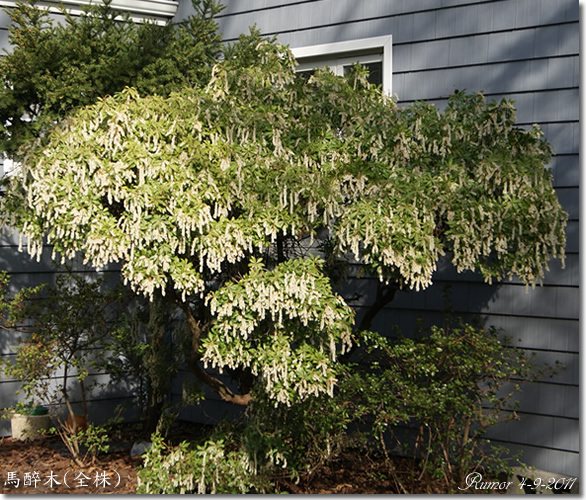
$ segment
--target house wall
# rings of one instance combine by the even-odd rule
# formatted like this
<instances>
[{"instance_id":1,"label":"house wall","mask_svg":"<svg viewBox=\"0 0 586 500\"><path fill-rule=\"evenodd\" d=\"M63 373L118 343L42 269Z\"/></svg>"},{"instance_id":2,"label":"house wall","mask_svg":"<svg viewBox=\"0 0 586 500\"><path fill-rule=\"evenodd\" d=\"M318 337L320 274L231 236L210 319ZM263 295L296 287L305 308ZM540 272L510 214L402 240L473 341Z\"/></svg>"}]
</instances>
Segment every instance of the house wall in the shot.
<instances>
[{"instance_id":1,"label":"house wall","mask_svg":"<svg viewBox=\"0 0 586 500\"><path fill-rule=\"evenodd\" d=\"M489 99L509 98L516 102L519 125L540 124L556 151L551 166L559 199L569 214L566 268L562 269L558 261L553 262L542 287L528 290L518 282L489 286L473 273L458 274L446 265L434 275L434 286L421 293L399 293L395 301L378 317L377 328L386 333L395 323L405 331L413 328L418 317L430 322L438 321L445 306L442 293L445 286L450 285L452 305L458 314L483 314L489 324L501 327L540 362L560 361L567 367L552 379L524 385L520 397L520 421L502 425L490 432L491 441L506 443L513 451L523 451L522 461L539 469L570 475L578 475L579 459L578 387L579 375L579 248L578 242L579 146L579 13L577 0L222 0L227 7L218 18L224 40L230 42L254 25L265 35L274 36L292 48L387 35L392 35L392 90L401 105L424 99L441 107L455 90L483 91ZM355 289L363 292L362 301L356 304L358 312L372 301L372 283L364 279L355 281ZM177 22L190 13L191 1L181 0L176 17ZM198 410L189 410L194 418Z\"/></svg>"},{"instance_id":2,"label":"house wall","mask_svg":"<svg viewBox=\"0 0 586 500\"><path fill-rule=\"evenodd\" d=\"M565 269L554 261L542 287L527 291L519 282L488 286L472 273L458 275L448 266L443 266L434 277L435 285L423 293L399 293L394 303L381 314L376 325L380 331L387 332L395 324L405 331L413 328L418 317L430 322L438 321L445 306L442 296L443 289L450 284L452 302L456 312L464 315L475 313L484 314L489 324L504 328L506 333L521 340L520 346L544 361L560 360L567 368L553 379L525 385L521 394L520 421L502 426L490 435L494 442L507 442L513 450L524 450L523 461L537 468L568 475L577 475L579 464L578 404L579 298L578 190L579 186L579 64L578 0L223 0L227 7L218 18L225 42L233 41L255 23L264 35L275 35L284 43L297 47L388 35L393 36L393 92L401 105L424 99L442 106L454 89L483 90L487 97L497 99L504 97L516 100L519 125L540 124L556 152L551 166L560 200L569 214L567 256ZM52 279L49 255L40 264L17 252L14 240L0 235L0 268L12 272L16 284L29 285ZM214 412L193 407L183 410L183 418L206 420L229 409L217 401ZM356 279L354 289L362 292L361 302L354 304L359 312L372 300L373 283L366 279ZM0 379L0 408L14 403L14 383ZM175 20L179 22L192 12L190 0L180 0ZM0 13L0 48L7 48L7 16ZM0 354L7 354L14 338L4 336L0 342ZM9 433L6 421L0 421L0 436ZM181 398L182 381L178 381L175 398Z\"/></svg>"}]
</instances>

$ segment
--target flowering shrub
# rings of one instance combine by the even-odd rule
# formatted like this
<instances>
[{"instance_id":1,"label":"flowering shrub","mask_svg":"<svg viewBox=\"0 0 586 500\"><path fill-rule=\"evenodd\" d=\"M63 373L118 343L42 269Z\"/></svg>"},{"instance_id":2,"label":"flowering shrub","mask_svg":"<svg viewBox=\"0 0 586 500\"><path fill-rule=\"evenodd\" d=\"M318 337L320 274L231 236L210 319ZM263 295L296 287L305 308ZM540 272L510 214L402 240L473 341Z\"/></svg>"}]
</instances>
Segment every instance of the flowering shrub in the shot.
<instances>
[{"instance_id":1,"label":"flowering shrub","mask_svg":"<svg viewBox=\"0 0 586 500\"><path fill-rule=\"evenodd\" d=\"M165 444L160 435L153 435L153 442L145 457L143 467L137 474L138 479L137 494L241 494L256 492L255 488L264 484L256 476L245 452L237 450L230 450L222 437L211 438L201 445L191 446L186 442L182 442L179 446L172 448Z\"/></svg>"},{"instance_id":2,"label":"flowering shrub","mask_svg":"<svg viewBox=\"0 0 586 500\"><path fill-rule=\"evenodd\" d=\"M95 267L121 261L124 280L137 292L151 297L158 289L184 311L192 336L191 368L227 400L247 405L251 394L238 395L201 366L231 367L253 376L275 400L286 404L310 394L331 393L335 378L331 372L338 350L349 346L353 314L331 290L321 266L308 258L315 250L314 240L330 239L328 261L359 259L386 284L418 290L429 286L439 258L447 253L458 270L478 270L487 281L515 275L530 285L541 279L550 258L564 256L566 216L551 185L551 174L545 167L551 152L539 129L524 130L514 126L515 112L511 102L486 103L482 95L454 94L444 112L422 102L399 110L395 102L367 83L364 72L358 69L346 79L322 70L306 82L295 78L293 57L285 47L252 34L228 49L225 60L215 66L208 84L163 97L141 97L132 88L76 112L48 135L42 145L28 144L20 176L14 177L2 205L5 222L20 228L32 256L39 256L45 237L64 259L81 252Z\"/></svg>"}]
</instances>

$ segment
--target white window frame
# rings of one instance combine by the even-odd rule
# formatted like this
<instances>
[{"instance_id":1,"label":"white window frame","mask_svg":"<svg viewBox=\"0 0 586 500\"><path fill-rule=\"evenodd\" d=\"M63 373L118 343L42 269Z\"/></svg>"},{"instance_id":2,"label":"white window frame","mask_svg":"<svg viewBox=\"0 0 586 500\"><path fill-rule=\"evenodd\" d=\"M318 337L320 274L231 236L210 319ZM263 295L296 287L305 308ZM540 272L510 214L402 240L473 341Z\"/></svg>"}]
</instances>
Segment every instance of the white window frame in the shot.
<instances>
[{"instance_id":1,"label":"white window frame","mask_svg":"<svg viewBox=\"0 0 586 500\"><path fill-rule=\"evenodd\" d=\"M141 22L147 19L153 20L159 24L163 24L169 19L173 18L178 8L178 2L171 0L112 0L110 6L114 9L128 13L131 19L136 22ZM60 6L66 8L69 13L73 15L79 15L83 13L83 8L90 5L101 4L101 0L41 0L36 3L36 7L57 13L60 12ZM0 7L15 7L19 0L0 0Z\"/></svg>"},{"instance_id":2,"label":"white window frame","mask_svg":"<svg viewBox=\"0 0 586 500\"><path fill-rule=\"evenodd\" d=\"M343 67L355 63L367 64L374 62L382 62L382 89L387 95L392 96L392 35L361 39L318 45L290 48L298 63L297 71L305 71L319 67L328 66L336 74L343 75Z\"/></svg>"},{"instance_id":3,"label":"white window frame","mask_svg":"<svg viewBox=\"0 0 586 500\"><path fill-rule=\"evenodd\" d=\"M0 179L3 177L9 177L14 175L19 165L19 163L14 162L13 159L7 157L4 154L0 160Z\"/></svg>"}]
</instances>

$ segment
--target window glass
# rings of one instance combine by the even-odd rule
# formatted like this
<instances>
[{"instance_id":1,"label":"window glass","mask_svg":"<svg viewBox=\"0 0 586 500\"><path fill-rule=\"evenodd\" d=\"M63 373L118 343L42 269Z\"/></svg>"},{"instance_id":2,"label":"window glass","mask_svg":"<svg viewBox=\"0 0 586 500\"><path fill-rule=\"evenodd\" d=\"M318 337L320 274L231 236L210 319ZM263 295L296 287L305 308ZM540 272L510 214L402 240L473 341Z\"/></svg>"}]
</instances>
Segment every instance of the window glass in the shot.
<instances>
[{"instance_id":1,"label":"window glass","mask_svg":"<svg viewBox=\"0 0 586 500\"><path fill-rule=\"evenodd\" d=\"M312 69L308 70L296 71L296 73L297 77L302 79L306 82L308 81L311 76L315 73L315 69Z\"/></svg>"},{"instance_id":2,"label":"window glass","mask_svg":"<svg viewBox=\"0 0 586 500\"><path fill-rule=\"evenodd\" d=\"M369 63L361 64L369 71L368 81L372 84L378 86L382 86L383 80L382 69L382 62L372 62L374 63ZM344 75L347 75L351 70L353 65L343 65Z\"/></svg>"}]
</instances>

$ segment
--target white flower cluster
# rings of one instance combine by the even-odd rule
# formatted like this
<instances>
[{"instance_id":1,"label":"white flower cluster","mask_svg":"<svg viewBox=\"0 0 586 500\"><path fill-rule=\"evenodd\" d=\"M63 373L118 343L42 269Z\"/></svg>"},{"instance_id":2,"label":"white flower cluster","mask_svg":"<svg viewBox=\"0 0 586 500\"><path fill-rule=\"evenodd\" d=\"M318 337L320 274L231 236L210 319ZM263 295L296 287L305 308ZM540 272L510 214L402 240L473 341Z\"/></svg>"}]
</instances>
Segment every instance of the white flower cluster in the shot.
<instances>
[{"instance_id":1,"label":"white flower cluster","mask_svg":"<svg viewBox=\"0 0 586 500\"><path fill-rule=\"evenodd\" d=\"M276 243L278 239L299 240L328 232L337 240L336 254L349 252L375 270L381 280L397 278L416 290L429 286L439 256L450 250L457 270L480 270L488 280L510 270L529 282L542 275L550 257L563 256L565 216L545 171L550 151L538 130L523 131L514 128L514 109L511 103L487 104L482 96L455 96L441 113L431 105L421 103L399 110L391 100L354 87L326 72L319 72L312 78L312 90L281 87L294 77L280 79L255 67L233 74L229 66L215 68L209 88L188 90L165 99L155 96L141 99L133 89L83 110L53 131L47 147L31 150L23 163L23 183L9 194L9 202L19 214L8 222L16 222L28 240L28 251L39 258L45 236L65 258L80 251L97 267L120 260L124 275L134 289L147 294L170 285L184 297L202 291L202 275L219 273ZM256 331L262 314L284 328L293 308L307 309L296 318L302 328L315 321L311 295L296 295L297 291L317 289L315 283L292 280L281 284L288 292L257 283L247 292L256 298L247 307L255 320L240 314L238 322L242 336ZM329 329L333 321L326 309L320 311L318 329Z\"/></svg>"},{"instance_id":2,"label":"white flower cluster","mask_svg":"<svg viewBox=\"0 0 586 500\"><path fill-rule=\"evenodd\" d=\"M227 262L232 264L238 262L244 258L247 252L252 252L254 247L253 242L257 239L256 232L249 224L243 224L242 221L224 218L220 218L220 220L216 221L210 227L204 238L193 239L191 253L199 256L200 266L201 273L206 268L213 272L217 272L221 271L222 265Z\"/></svg>"},{"instance_id":3,"label":"white flower cluster","mask_svg":"<svg viewBox=\"0 0 586 500\"><path fill-rule=\"evenodd\" d=\"M29 180L24 196L29 210L34 214L34 222L24 221L22 235L27 237L28 252L40 259L43 236L61 253L62 259L71 258L79 251L97 268L121 260L124 279L135 290L150 296L158 288L165 290L168 280L183 297L203 289L201 274L190 265L189 256L197 255L203 268L219 271L223 262L236 262L251 248L248 236L225 220L232 204L230 192L220 190L218 178L208 169L193 169L193 150L173 147L188 123L191 133L201 134L201 124L184 116L178 119L177 110L163 109L170 103L156 98L139 102L129 89L130 96L119 101L106 100L95 107L96 115L89 119L69 120L57 131L53 143L44 149L32 151L23 164L23 177ZM140 109L142 103L148 104L147 109Z\"/></svg>"},{"instance_id":4,"label":"white flower cluster","mask_svg":"<svg viewBox=\"0 0 586 500\"><path fill-rule=\"evenodd\" d=\"M352 313L341 297L333 294L326 278L319 273L316 262L311 259L288 262L268 271L258 262L254 263L249 274L236 283L228 284L207 299L211 312L217 316L212 333L204 342L203 360L205 364L220 368L246 366L259 377L265 389L278 402L290 404L293 397L302 398L322 392L331 393L335 382L331 364L336 358L338 351L343 353L350 344Z\"/></svg>"},{"instance_id":5,"label":"white flower cluster","mask_svg":"<svg viewBox=\"0 0 586 500\"><path fill-rule=\"evenodd\" d=\"M423 207L407 206L393 202L393 198L388 196L378 202L375 210L370 212L368 207L360 204L356 207L352 207L340 219L337 229L341 251L351 251L356 259L375 266L381 281L387 280L393 270L397 270L409 287L419 290L429 286L439 258L443 252L434 235L435 221L432 213L424 212Z\"/></svg>"}]
</instances>

